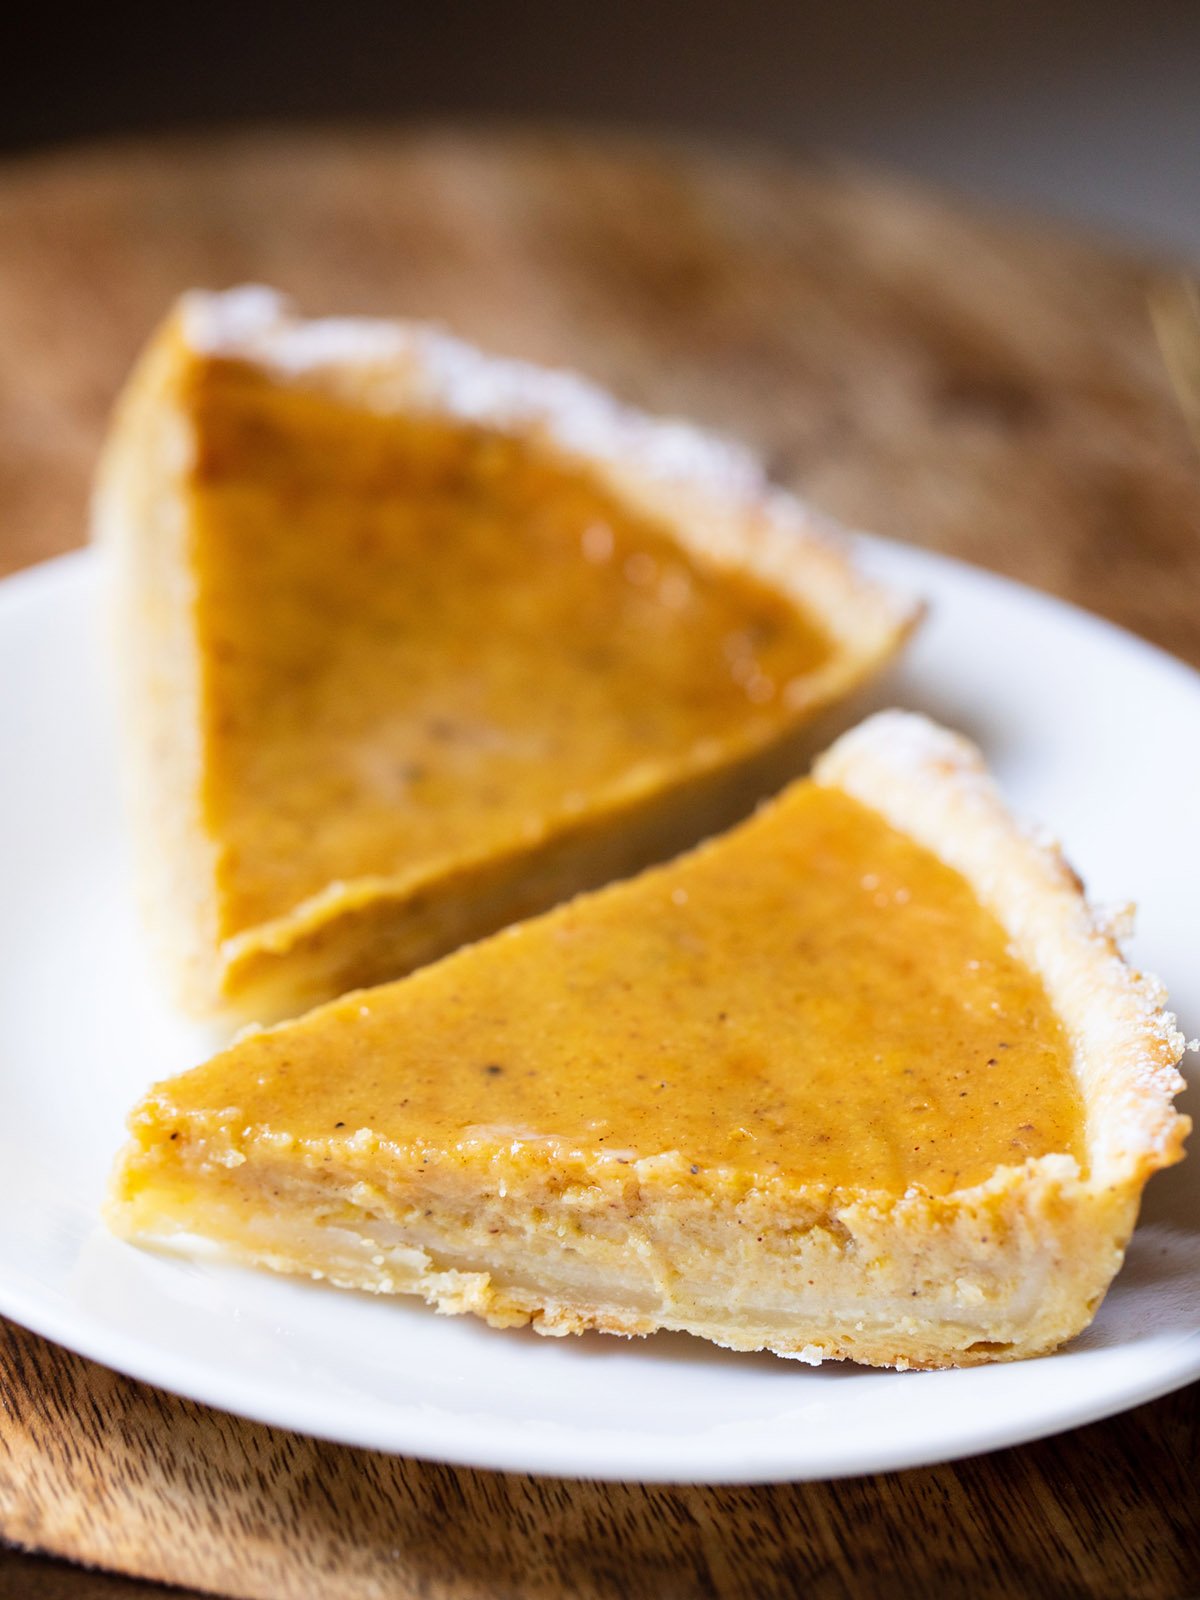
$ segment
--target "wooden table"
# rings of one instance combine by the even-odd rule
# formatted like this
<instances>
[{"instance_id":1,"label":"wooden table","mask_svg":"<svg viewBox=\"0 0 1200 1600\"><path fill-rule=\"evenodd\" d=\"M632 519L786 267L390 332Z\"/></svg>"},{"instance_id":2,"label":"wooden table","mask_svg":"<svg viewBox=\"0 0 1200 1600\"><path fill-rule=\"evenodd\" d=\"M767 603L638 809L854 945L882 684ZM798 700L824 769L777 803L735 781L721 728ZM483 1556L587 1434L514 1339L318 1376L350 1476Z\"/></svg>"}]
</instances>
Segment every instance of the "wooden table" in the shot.
<instances>
[{"instance_id":1,"label":"wooden table","mask_svg":"<svg viewBox=\"0 0 1200 1600\"><path fill-rule=\"evenodd\" d=\"M110 399L140 340L180 288L257 279L294 291L306 308L435 316L495 349L577 366L648 408L683 412L752 441L780 479L847 520L959 555L1077 600L1200 665L1200 463L1168 387L1145 312L1156 268L1017 219L982 217L905 184L838 167L554 134L330 132L131 145L22 161L0 169L0 565L10 570L80 543L88 472ZM234 1419L113 1375L12 1325L0 1323L0 1532L10 1540L128 1573L250 1597L723 1597L892 1595L1177 1597L1200 1591L1200 1387L1055 1440L939 1468L824 1485L710 1489L591 1485L458 1470L328 1445ZM0 1592L50 1596L128 1596L129 1584L0 1553Z\"/></svg>"}]
</instances>

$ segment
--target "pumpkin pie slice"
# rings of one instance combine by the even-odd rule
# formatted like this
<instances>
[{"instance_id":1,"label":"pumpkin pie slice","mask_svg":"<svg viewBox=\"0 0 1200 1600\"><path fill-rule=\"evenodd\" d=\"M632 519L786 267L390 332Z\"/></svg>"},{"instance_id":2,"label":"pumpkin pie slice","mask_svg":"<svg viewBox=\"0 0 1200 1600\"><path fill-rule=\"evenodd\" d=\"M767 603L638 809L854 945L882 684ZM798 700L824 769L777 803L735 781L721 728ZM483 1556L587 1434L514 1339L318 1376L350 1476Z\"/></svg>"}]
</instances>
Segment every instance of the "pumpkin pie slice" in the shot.
<instances>
[{"instance_id":1,"label":"pumpkin pie slice","mask_svg":"<svg viewBox=\"0 0 1200 1600\"><path fill-rule=\"evenodd\" d=\"M420 1295L443 1312L472 1312L499 1326L531 1323L540 1333L688 1331L732 1348L902 1367L960 1365L1046 1353L1087 1325L1121 1262L1148 1176L1180 1158L1188 1121L1173 1110L1181 1043L1155 981L1131 971L1059 854L1015 826L969 744L917 717L888 712L842 738L802 780L733 831L633 880L582 897L388 985L346 996L290 1024L249 1032L216 1059L153 1089L133 1113L108 1216L128 1239L192 1248L199 1239L237 1259L362 1290Z\"/></svg>"},{"instance_id":2,"label":"pumpkin pie slice","mask_svg":"<svg viewBox=\"0 0 1200 1600\"><path fill-rule=\"evenodd\" d=\"M429 327L365 321L299 321L267 290L188 295L145 354L120 405L99 474L94 523L110 557L133 745L133 793L153 916L190 1009L264 1019L405 971L579 891L660 860L738 817L797 770L796 738L808 719L873 673L901 643L915 610L856 571L844 541L777 489L744 452L683 426L631 413L575 378L488 357Z\"/></svg>"}]
</instances>

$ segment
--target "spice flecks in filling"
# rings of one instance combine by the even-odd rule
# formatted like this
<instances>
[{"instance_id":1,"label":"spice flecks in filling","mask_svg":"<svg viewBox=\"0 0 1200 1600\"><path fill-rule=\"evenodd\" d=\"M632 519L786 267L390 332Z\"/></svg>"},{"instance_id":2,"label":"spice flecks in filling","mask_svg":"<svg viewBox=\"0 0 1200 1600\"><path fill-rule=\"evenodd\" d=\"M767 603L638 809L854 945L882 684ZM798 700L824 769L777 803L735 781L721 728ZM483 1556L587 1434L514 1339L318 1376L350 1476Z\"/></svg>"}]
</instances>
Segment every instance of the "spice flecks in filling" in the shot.
<instances>
[{"instance_id":1,"label":"spice flecks in filling","mask_svg":"<svg viewBox=\"0 0 1200 1600\"><path fill-rule=\"evenodd\" d=\"M1007 934L959 875L843 793L808 783L709 848L469 949L405 980L332 1005L276 1033L261 1034L170 1086L183 1108L237 1102L246 1122L322 1139L337 1119L397 1143L448 1148L498 1129L630 1159L674 1150L701 1173L725 1167L822 1184L902 1192L912 1184L940 1194L984 1180L996 1167L1057 1151L1084 1159L1082 1110L1063 1029L1037 977L1014 957Z\"/></svg>"}]
</instances>

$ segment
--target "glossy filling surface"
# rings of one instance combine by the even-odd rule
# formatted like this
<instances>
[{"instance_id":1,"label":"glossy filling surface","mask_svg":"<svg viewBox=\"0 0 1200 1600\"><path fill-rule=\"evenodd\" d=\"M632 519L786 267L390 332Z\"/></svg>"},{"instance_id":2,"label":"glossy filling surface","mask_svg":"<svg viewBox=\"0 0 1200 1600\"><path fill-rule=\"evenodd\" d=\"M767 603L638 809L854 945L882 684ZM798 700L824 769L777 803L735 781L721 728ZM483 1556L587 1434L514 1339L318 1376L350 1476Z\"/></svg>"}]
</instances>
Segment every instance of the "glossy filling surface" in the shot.
<instances>
[{"instance_id":1,"label":"glossy filling surface","mask_svg":"<svg viewBox=\"0 0 1200 1600\"><path fill-rule=\"evenodd\" d=\"M198 443L189 487L197 624L205 667L206 817L221 846L222 937L285 914L329 885L371 875L417 873L512 845L560 817L576 816L649 762L685 760L702 741L763 736L786 715L788 685L827 661L831 647L819 627L777 593L748 576L706 568L656 523L629 510L596 481L530 442L446 419L380 416L285 386L238 362L197 362L186 399Z\"/></svg>"},{"instance_id":2,"label":"glossy filling surface","mask_svg":"<svg viewBox=\"0 0 1200 1600\"><path fill-rule=\"evenodd\" d=\"M983 1181L999 1166L1058 1151L1084 1162L1082 1109L1064 1033L1038 978L1012 957L1006 933L960 876L842 792L804 782L717 844L466 950L399 983L349 996L286 1027L253 1035L201 1068L160 1087L139 1119L142 1140L176 1138L231 1119L238 1135L283 1134L332 1150L364 1129L403 1149L470 1159L470 1152L551 1138L585 1154L625 1160L681 1151L700 1182L715 1169L898 1194L915 1184L937 1195Z\"/></svg>"}]
</instances>

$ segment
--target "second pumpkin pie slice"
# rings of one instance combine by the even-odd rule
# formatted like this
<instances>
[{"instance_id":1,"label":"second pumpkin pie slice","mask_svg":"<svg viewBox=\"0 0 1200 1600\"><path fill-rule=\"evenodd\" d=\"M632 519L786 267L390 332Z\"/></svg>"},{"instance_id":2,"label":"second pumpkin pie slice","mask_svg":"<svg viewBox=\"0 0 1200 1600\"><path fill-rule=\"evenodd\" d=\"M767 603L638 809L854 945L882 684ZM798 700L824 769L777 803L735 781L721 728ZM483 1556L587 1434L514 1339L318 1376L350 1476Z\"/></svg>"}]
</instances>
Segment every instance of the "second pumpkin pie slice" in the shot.
<instances>
[{"instance_id":1,"label":"second pumpkin pie slice","mask_svg":"<svg viewBox=\"0 0 1200 1600\"><path fill-rule=\"evenodd\" d=\"M844 737L803 780L736 830L671 863L496 935L402 981L347 996L285 1026L252 1032L209 1063L157 1087L134 1112L109 1218L129 1238L187 1245L197 1234L239 1259L373 1291L419 1293L443 1311L472 1311L499 1325L533 1322L540 1332L686 1330L735 1348L900 1365L959 1365L1049 1351L1088 1322L1120 1263L1147 1176L1178 1158L1187 1122L1172 1109L1181 1043L1153 982L1129 971L1059 856L1019 832L968 745L918 718L888 713Z\"/></svg>"},{"instance_id":2,"label":"second pumpkin pie slice","mask_svg":"<svg viewBox=\"0 0 1200 1600\"><path fill-rule=\"evenodd\" d=\"M664 856L731 820L793 771L796 730L882 665L910 627L914 609L857 573L842 542L766 481L745 453L686 427L633 414L577 379L485 356L430 328L374 321L299 321L267 290L188 296L146 353L120 405L99 475L95 524L112 566L132 732L134 796L157 924L191 1008L265 1018L403 972L512 921Z\"/></svg>"}]
</instances>

